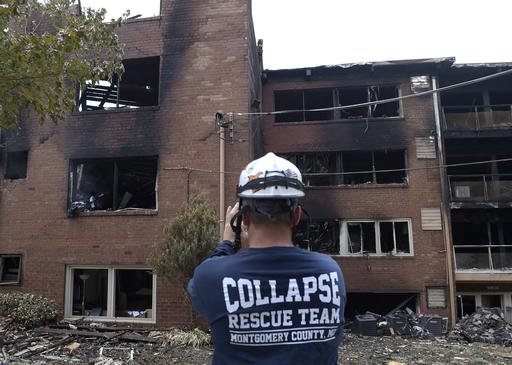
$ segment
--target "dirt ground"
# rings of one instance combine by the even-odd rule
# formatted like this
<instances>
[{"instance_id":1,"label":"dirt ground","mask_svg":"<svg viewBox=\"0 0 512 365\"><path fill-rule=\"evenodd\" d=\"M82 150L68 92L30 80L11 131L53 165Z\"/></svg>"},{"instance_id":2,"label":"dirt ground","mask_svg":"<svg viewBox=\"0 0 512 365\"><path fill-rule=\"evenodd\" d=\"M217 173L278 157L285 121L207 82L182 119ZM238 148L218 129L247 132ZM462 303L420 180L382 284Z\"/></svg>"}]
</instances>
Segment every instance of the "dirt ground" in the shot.
<instances>
[{"instance_id":1,"label":"dirt ground","mask_svg":"<svg viewBox=\"0 0 512 365\"><path fill-rule=\"evenodd\" d=\"M450 342L443 337L427 340L414 339L397 336L385 336L373 337L363 336L347 333L345 340L339 351L339 364L385 364L389 365L412 364L512 364L512 348L480 343ZM97 339L80 338L80 347L70 351L70 346L60 346L51 351L46 351L26 359L22 358L11 358L10 364L86 364L105 365L128 364L141 364L162 365L167 364L192 365L209 364L214 349L210 347L195 348L191 347L178 347L156 343L129 342L112 340L99 344Z\"/></svg>"}]
</instances>

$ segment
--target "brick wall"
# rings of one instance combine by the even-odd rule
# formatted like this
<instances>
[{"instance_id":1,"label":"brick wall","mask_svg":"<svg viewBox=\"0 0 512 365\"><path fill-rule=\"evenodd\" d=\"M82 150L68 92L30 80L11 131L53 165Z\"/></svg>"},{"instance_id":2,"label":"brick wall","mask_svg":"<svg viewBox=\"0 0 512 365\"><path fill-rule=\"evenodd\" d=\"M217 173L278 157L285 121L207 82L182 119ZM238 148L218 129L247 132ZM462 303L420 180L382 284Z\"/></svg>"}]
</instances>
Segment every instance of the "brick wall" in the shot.
<instances>
[{"instance_id":1,"label":"brick wall","mask_svg":"<svg viewBox=\"0 0 512 365\"><path fill-rule=\"evenodd\" d=\"M421 311L448 316L448 310L426 309L426 286L447 286L445 249L442 231L424 231L421 227L420 208L425 207L441 207L440 179L437 159L417 159L414 141L415 137L428 137L435 128L432 100L430 96L402 100L403 118L368 120L363 119L339 121L287 123L274 123L274 117L266 116L262 122L264 150L281 153L292 152L378 150L405 148L407 152L407 162L409 182L406 186L392 186L311 187L307 189L304 206L312 218L373 219L410 218L412 223L413 256L406 256L335 257L342 267L349 292L396 293L419 292ZM274 111L274 91L279 90L306 89L373 85L399 85L402 95L410 94L409 77L412 73L406 69L391 72L382 70L361 71L354 67L347 70L341 69L337 74L331 70L319 71L313 68L311 78L306 78L305 70L297 70L295 74L286 76L286 71L269 72L263 88L263 111ZM301 71L303 76L296 76Z\"/></svg>"},{"instance_id":2,"label":"brick wall","mask_svg":"<svg viewBox=\"0 0 512 365\"><path fill-rule=\"evenodd\" d=\"M0 253L21 253L23 257L22 283L17 289L42 294L56 300L63 310L66 265L145 265L149 252L162 240L164 225L173 217L186 198L187 184L198 186L217 207L219 198L219 174L206 173L168 170L175 167L215 170L219 168L219 141L213 117L216 110L247 112L249 96L259 90L248 63L258 63L249 17L250 1L240 0L211 1L199 0L163 0L160 17L133 20L120 30L120 38L126 45L125 58L160 56L160 97L158 106L138 109L84 112L71 115L58 126L48 124L40 126L32 120L26 120L18 138L12 133L4 140L7 150L29 149L27 178L19 180L1 180L0 213ZM67 218L70 159L138 156L159 155L157 214L101 215ZM176 285L159 279L157 285L157 320L159 326L187 324L190 319L190 309ZM250 158L249 122L243 119L235 125L237 136L245 142L226 145L227 171L239 171ZM234 197L237 175L227 175L225 188L227 197ZM0 290L13 290L6 286Z\"/></svg>"}]
</instances>

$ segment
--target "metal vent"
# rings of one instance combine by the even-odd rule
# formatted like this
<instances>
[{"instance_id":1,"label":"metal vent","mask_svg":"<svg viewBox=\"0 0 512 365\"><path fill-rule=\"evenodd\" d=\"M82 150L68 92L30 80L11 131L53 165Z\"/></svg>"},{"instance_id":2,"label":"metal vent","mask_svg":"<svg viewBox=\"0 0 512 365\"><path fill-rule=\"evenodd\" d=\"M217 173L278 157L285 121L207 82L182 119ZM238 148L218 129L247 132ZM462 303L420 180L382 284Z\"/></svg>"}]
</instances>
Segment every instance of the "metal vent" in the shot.
<instances>
[{"instance_id":1,"label":"metal vent","mask_svg":"<svg viewBox=\"0 0 512 365\"><path fill-rule=\"evenodd\" d=\"M436 156L436 151L435 142L432 138L424 137L417 137L415 138L416 150L416 157L419 159L434 159L438 156Z\"/></svg>"},{"instance_id":2,"label":"metal vent","mask_svg":"<svg viewBox=\"0 0 512 365\"><path fill-rule=\"evenodd\" d=\"M421 208L421 222L423 230L442 230L441 213L440 208Z\"/></svg>"},{"instance_id":3,"label":"metal vent","mask_svg":"<svg viewBox=\"0 0 512 365\"><path fill-rule=\"evenodd\" d=\"M410 78L411 90L414 94L417 93L427 91L431 89L431 80L429 76L424 75L422 76L413 76Z\"/></svg>"},{"instance_id":4,"label":"metal vent","mask_svg":"<svg viewBox=\"0 0 512 365\"><path fill-rule=\"evenodd\" d=\"M427 302L428 308L445 308L446 306L446 292L444 287L431 287L427 288Z\"/></svg>"}]
</instances>

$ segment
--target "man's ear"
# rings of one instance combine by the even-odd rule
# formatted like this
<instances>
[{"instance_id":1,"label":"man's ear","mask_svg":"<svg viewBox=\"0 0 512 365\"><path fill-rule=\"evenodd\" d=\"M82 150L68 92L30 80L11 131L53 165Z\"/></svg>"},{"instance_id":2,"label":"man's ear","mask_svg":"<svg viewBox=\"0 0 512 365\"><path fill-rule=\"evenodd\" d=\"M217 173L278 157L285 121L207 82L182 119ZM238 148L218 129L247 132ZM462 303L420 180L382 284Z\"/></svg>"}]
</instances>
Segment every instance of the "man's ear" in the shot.
<instances>
[{"instance_id":1,"label":"man's ear","mask_svg":"<svg viewBox=\"0 0 512 365\"><path fill-rule=\"evenodd\" d=\"M294 227L299 224L301 217L301 213L302 211L300 206L298 205L297 205L294 210L293 218L292 219L291 226Z\"/></svg>"},{"instance_id":2,"label":"man's ear","mask_svg":"<svg viewBox=\"0 0 512 365\"><path fill-rule=\"evenodd\" d=\"M242 223L246 226L248 227L250 223L250 217L249 213L243 213L242 216Z\"/></svg>"}]
</instances>

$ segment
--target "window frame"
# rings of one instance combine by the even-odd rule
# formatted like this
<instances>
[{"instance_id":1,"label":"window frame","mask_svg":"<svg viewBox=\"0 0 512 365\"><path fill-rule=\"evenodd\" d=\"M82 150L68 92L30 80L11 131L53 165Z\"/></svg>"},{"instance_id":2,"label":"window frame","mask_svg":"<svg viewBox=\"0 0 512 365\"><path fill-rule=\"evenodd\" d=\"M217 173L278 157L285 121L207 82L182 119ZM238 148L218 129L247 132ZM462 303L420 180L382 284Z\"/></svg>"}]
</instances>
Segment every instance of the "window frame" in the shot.
<instances>
[{"instance_id":1,"label":"window frame","mask_svg":"<svg viewBox=\"0 0 512 365\"><path fill-rule=\"evenodd\" d=\"M382 84L380 85L360 85L337 87L329 87L298 89L281 89L273 91L273 103L274 111L277 112L288 110L294 110L294 112L288 114L302 115L301 119L291 120L286 120L285 113L279 113L274 115L274 123L278 124L297 123L310 123L330 121L361 120L398 119L403 118L403 104L401 99L402 93L400 84ZM360 89L367 94L365 100L360 103L367 103L379 100L374 97L376 88L394 88L399 99L394 102L398 102L397 115L388 116L374 115L379 106L388 104L387 103L365 106L358 109L366 109L366 114L358 117L343 117L343 111L340 107L344 105L343 100L343 94L348 91L354 92L354 90ZM306 94L315 92L322 93L330 90L331 98L331 106L321 106L318 108L307 108ZM288 106L284 105L282 109L277 109L277 105L283 102L277 102L277 98L280 93L284 97L292 97L292 94L298 94L296 100L301 100L301 105L298 110L296 105L292 105ZM329 119L320 119L308 118L308 115L315 115L315 113L330 113ZM330 108L334 108L329 111L322 111L308 112L307 109L315 109ZM353 110L358 108L345 109L346 111ZM358 103L350 103L346 105L360 104ZM287 92L289 94L284 96ZM351 114L346 112L344 114ZM328 104L326 99L326 105Z\"/></svg>"},{"instance_id":2,"label":"window frame","mask_svg":"<svg viewBox=\"0 0 512 365\"><path fill-rule=\"evenodd\" d=\"M412 229L412 220L409 218L393 218L391 219L374 220L370 219L352 219L342 220L340 223L340 256L353 257L366 255L373 256L394 256L407 257L414 256L413 234ZM375 243L375 253L362 251L355 253L349 252L348 233L348 223L374 223ZM397 243L395 235L395 229L393 229L394 247L391 252L382 252L382 248L380 227L380 223L385 223L388 222L405 222L407 223L409 243L409 253L397 252Z\"/></svg>"},{"instance_id":3,"label":"window frame","mask_svg":"<svg viewBox=\"0 0 512 365\"><path fill-rule=\"evenodd\" d=\"M0 254L0 285L17 285L21 283L22 269L22 264L23 258L21 254ZM3 280L3 273L4 259L6 259L7 258L18 258L19 260L18 271L16 280Z\"/></svg>"},{"instance_id":4,"label":"window frame","mask_svg":"<svg viewBox=\"0 0 512 365\"><path fill-rule=\"evenodd\" d=\"M399 148L388 150L368 150L346 151L312 151L300 152L280 153L280 156L291 161L301 170L302 176L306 187L324 188L327 187L352 187L375 186L406 186L409 184L408 163L408 152L406 148ZM385 153L401 153L403 160L403 173L402 182L377 182L390 172L381 172L389 169L387 167L380 171L376 167L376 154ZM357 171L345 171L347 163L344 157L345 154L355 154L358 153L364 153L371 154L371 161L366 161L371 164L371 169L365 175L371 176L371 182L366 182L348 183L347 181L351 175L364 175ZM314 156L333 154L327 158L334 160L335 171L319 172L314 172L310 173L303 171L303 166L297 160L306 161L308 157L316 158ZM310 184L310 181L317 181L328 180L335 184L323 185Z\"/></svg>"},{"instance_id":5,"label":"window frame","mask_svg":"<svg viewBox=\"0 0 512 365\"><path fill-rule=\"evenodd\" d=\"M81 318L88 321L121 322L156 323L157 286L157 276L152 268L145 266L139 266L135 265L131 266L115 265L66 265L65 290L64 317L67 319L72 319ZM115 317L115 297L116 293L115 280L115 276L116 270L131 270L152 271L152 307L151 318L119 317ZM92 316L72 315L73 299L73 275L75 269L107 270L107 316Z\"/></svg>"},{"instance_id":6,"label":"window frame","mask_svg":"<svg viewBox=\"0 0 512 365\"><path fill-rule=\"evenodd\" d=\"M112 75L112 81L105 78L100 79L94 86L88 81L85 85L83 91L81 86L77 84L76 95L76 112L81 113L103 111L132 110L138 110L146 108L154 109L159 107L161 99L161 77L162 57L158 55L144 57L128 58L122 60L125 73L120 77L116 74ZM144 85L145 90L154 94L149 98L155 100L145 104L143 101L144 97L140 94L137 99L134 97L120 100L125 93L124 88L133 89L134 85L142 87L140 83L129 82L132 77L136 74L145 74L150 81ZM99 97L94 95L102 92L97 90L107 90L102 101L96 100ZM144 70L135 70L138 62ZM92 95L92 101L87 98L88 90ZM99 105L87 105L88 101L94 103L99 102ZM127 80L123 81L123 77L128 77L128 75L132 76ZM112 94L111 100L109 101L109 94Z\"/></svg>"},{"instance_id":7,"label":"window frame","mask_svg":"<svg viewBox=\"0 0 512 365\"><path fill-rule=\"evenodd\" d=\"M8 180L23 180L27 179L28 175L28 167L29 151L27 148L26 150L12 151L6 151L5 155L4 170L4 178ZM13 168L11 168L10 164L15 162L19 165L20 160L22 163L22 174L19 176L15 176L11 173L16 172L20 171L8 171Z\"/></svg>"},{"instance_id":8,"label":"window frame","mask_svg":"<svg viewBox=\"0 0 512 365\"><path fill-rule=\"evenodd\" d=\"M68 203L68 217L91 215L120 215L147 214L145 215L155 214L158 210L158 188L159 168L160 158L156 155L148 156L132 156L113 158L78 158L69 160L69 174L68 195L67 199ZM76 168L78 164L83 164L87 162L91 163L95 161L112 164L112 172L113 176L111 189L113 197L112 206L102 209L98 209L86 210L75 213L71 213L75 195L78 193L75 184L76 176ZM129 161L130 159L139 160L147 159L149 161L155 160L155 174L154 178L155 182L154 187L154 208L123 207L114 209L115 203L121 203L123 199L113 198L119 192L119 163Z\"/></svg>"}]
</instances>

